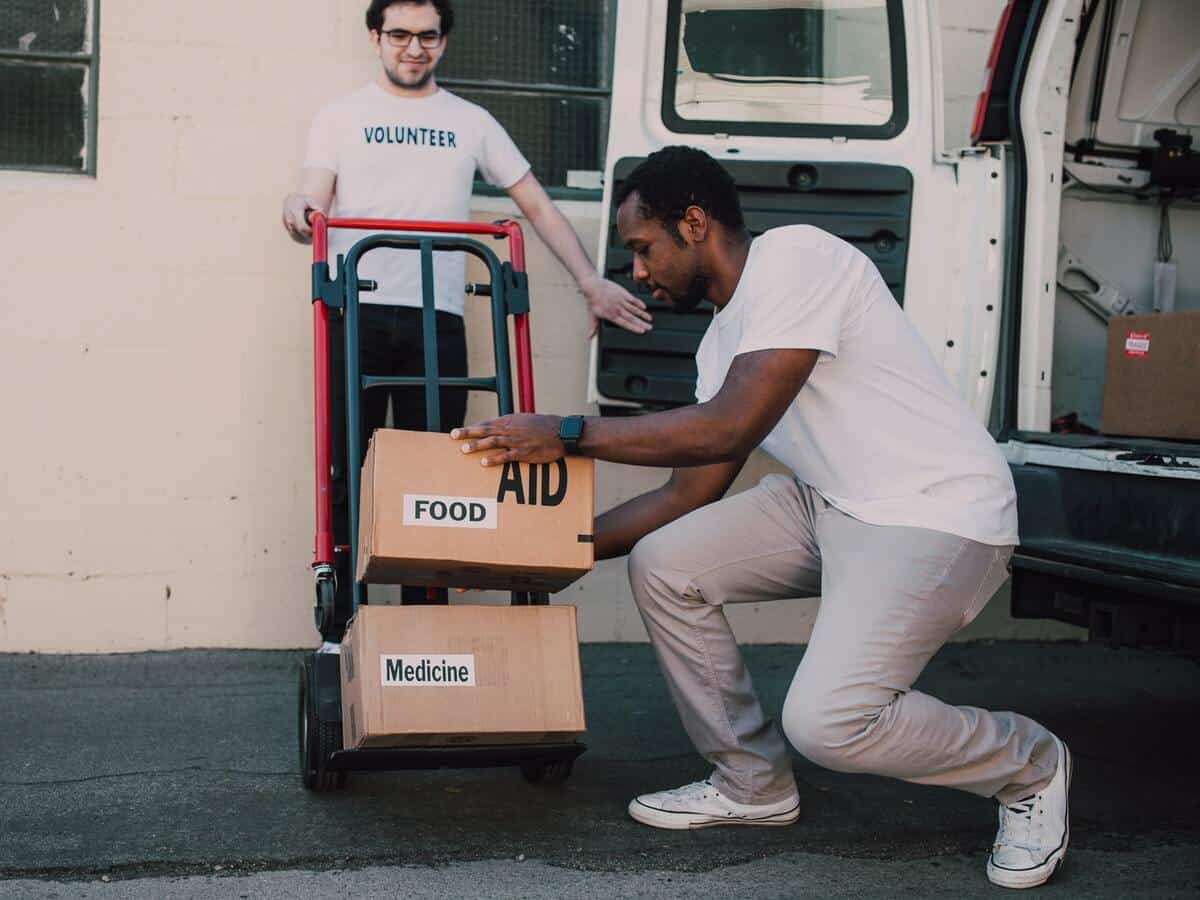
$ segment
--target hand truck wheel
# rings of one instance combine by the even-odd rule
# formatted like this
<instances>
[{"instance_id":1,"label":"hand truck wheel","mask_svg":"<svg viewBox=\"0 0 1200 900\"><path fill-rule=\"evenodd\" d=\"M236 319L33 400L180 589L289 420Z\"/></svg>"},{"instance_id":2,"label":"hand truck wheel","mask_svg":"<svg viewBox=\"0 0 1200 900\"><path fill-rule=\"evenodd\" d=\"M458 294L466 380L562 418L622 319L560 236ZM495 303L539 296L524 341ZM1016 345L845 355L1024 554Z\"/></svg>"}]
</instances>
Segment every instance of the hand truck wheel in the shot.
<instances>
[{"instance_id":1,"label":"hand truck wheel","mask_svg":"<svg viewBox=\"0 0 1200 900\"><path fill-rule=\"evenodd\" d=\"M560 784L566 780L572 772L574 759L567 759L548 762L525 763L520 766L521 773L527 782L538 785L553 785Z\"/></svg>"},{"instance_id":2,"label":"hand truck wheel","mask_svg":"<svg viewBox=\"0 0 1200 900\"><path fill-rule=\"evenodd\" d=\"M315 594L314 617L316 628L325 640L335 632L335 621L337 582L332 576L332 568L327 575L323 573L314 582Z\"/></svg>"},{"instance_id":3,"label":"hand truck wheel","mask_svg":"<svg viewBox=\"0 0 1200 900\"><path fill-rule=\"evenodd\" d=\"M307 660L300 665L298 714L299 762L303 786L315 792L327 792L344 788L349 774L344 770L331 770L326 767L331 755L342 748L342 736L340 723L322 722L317 715L316 704L311 688L311 662Z\"/></svg>"}]
</instances>

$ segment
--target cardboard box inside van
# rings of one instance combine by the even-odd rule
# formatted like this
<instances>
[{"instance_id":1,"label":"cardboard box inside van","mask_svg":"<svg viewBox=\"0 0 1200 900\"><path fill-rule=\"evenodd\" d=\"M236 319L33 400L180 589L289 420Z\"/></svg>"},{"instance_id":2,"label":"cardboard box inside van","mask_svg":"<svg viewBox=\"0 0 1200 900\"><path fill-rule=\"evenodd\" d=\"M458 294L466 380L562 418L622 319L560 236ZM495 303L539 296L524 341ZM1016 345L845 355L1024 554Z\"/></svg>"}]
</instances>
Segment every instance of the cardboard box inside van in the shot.
<instances>
[{"instance_id":1,"label":"cardboard box inside van","mask_svg":"<svg viewBox=\"0 0 1200 900\"><path fill-rule=\"evenodd\" d=\"M1113 317L1109 322L1102 418L1102 429L1106 434L1156 438L1200 440L1200 311Z\"/></svg>"}]
</instances>

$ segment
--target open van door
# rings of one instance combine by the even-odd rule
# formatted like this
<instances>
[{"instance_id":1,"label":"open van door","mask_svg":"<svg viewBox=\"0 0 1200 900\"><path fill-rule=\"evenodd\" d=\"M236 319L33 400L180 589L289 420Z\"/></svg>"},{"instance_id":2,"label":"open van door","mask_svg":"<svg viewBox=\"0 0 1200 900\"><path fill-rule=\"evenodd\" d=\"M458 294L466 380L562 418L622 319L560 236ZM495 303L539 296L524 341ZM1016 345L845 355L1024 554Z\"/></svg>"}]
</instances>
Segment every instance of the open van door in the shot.
<instances>
[{"instance_id":1,"label":"open van door","mask_svg":"<svg viewBox=\"0 0 1200 900\"><path fill-rule=\"evenodd\" d=\"M1110 643L1194 647L1200 638L1200 268L1200 158L1189 146L1200 125L1200 6L1182 0L1012 0L1006 13L1017 26L1011 34L998 34L995 57L1011 67L995 74L1007 88L1007 96L982 97L977 123L982 141L996 141L1010 158L1009 265L997 408L1000 436L1016 479L1022 543L1013 559L1013 614L1049 618L1080 624ZM1122 402L1151 405L1160 391L1170 398L1171 440L1110 426L1115 356L1145 354L1124 339L1145 329L1147 347L1171 333L1181 348L1176 370ZM1163 275L1170 274L1170 297L1164 292Z\"/></svg>"}]
</instances>

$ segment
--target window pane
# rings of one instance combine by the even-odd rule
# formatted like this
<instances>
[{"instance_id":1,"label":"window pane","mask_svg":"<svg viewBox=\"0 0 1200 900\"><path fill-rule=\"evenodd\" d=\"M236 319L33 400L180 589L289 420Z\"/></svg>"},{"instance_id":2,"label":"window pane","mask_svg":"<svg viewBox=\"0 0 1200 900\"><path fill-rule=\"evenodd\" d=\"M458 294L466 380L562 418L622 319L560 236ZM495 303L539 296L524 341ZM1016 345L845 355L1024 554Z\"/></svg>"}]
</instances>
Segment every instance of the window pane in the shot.
<instances>
[{"instance_id":1,"label":"window pane","mask_svg":"<svg viewBox=\"0 0 1200 900\"><path fill-rule=\"evenodd\" d=\"M88 50L87 39L87 0L1 0L0 5L0 49L39 52L82 52Z\"/></svg>"},{"instance_id":2,"label":"window pane","mask_svg":"<svg viewBox=\"0 0 1200 900\"><path fill-rule=\"evenodd\" d=\"M790 3L751 1L733 8L710 9L707 0L682 0L674 101L675 112L681 119L706 121L807 124L883 125L893 117L891 58L886 0L796 0Z\"/></svg>"},{"instance_id":3,"label":"window pane","mask_svg":"<svg viewBox=\"0 0 1200 900\"><path fill-rule=\"evenodd\" d=\"M0 159L0 166L16 167L33 166L51 166L83 170L85 139L85 67L71 64L46 64L0 61Z\"/></svg>"},{"instance_id":4,"label":"window pane","mask_svg":"<svg viewBox=\"0 0 1200 900\"><path fill-rule=\"evenodd\" d=\"M491 91L455 90L463 97L488 109L507 130L531 164L535 174L545 185L565 185L567 169L599 170L603 168L601 143L604 132L605 99Z\"/></svg>"},{"instance_id":5,"label":"window pane","mask_svg":"<svg viewBox=\"0 0 1200 900\"><path fill-rule=\"evenodd\" d=\"M448 79L497 80L526 83L548 83L572 86L607 87L607 20L604 0L504 0L455 0L456 21L439 74Z\"/></svg>"}]
</instances>

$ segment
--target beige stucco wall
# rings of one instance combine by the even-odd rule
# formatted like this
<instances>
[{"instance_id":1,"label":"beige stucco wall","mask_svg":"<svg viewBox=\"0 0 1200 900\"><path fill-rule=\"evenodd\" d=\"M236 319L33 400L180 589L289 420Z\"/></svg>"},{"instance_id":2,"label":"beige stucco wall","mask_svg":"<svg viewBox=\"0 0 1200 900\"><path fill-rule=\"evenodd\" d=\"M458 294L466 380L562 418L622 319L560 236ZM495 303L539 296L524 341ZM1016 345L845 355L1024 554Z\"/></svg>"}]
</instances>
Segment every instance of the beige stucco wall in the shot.
<instances>
[{"instance_id":1,"label":"beige stucco wall","mask_svg":"<svg viewBox=\"0 0 1200 900\"><path fill-rule=\"evenodd\" d=\"M308 299L308 251L288 241L278 222L279 204L294 178L309 117L322 100L373 75L361 20L362 0L293 0L285 6L215 0L204 4L102 0L98 178L0 172L0 238L6 274L0 313L0 387L4 420L0 450L0 651L115 651L185 647L297 647L316 642L311 616L311 317ZM528 249L534 305L535 370L540 408L558 413L585 409L586 315L571 282L535 239ZM644 640L620 561L609 561L559 598L579 605L584 640ZM752 606L730 614L745 640L804 640L811 626L815 600ZM662 480L661 473L600 465L597 505L604 509ZM1053 628L1009 622L999 601L972 633L996 636L1055 633ZM598 204L564 204L590 251L598 244ZM487 220L512 211L505 200L479 200L477 215ZM482 321L473 313L468 324L477 350L486 346Z\"/></svg>"}]
</instances>

